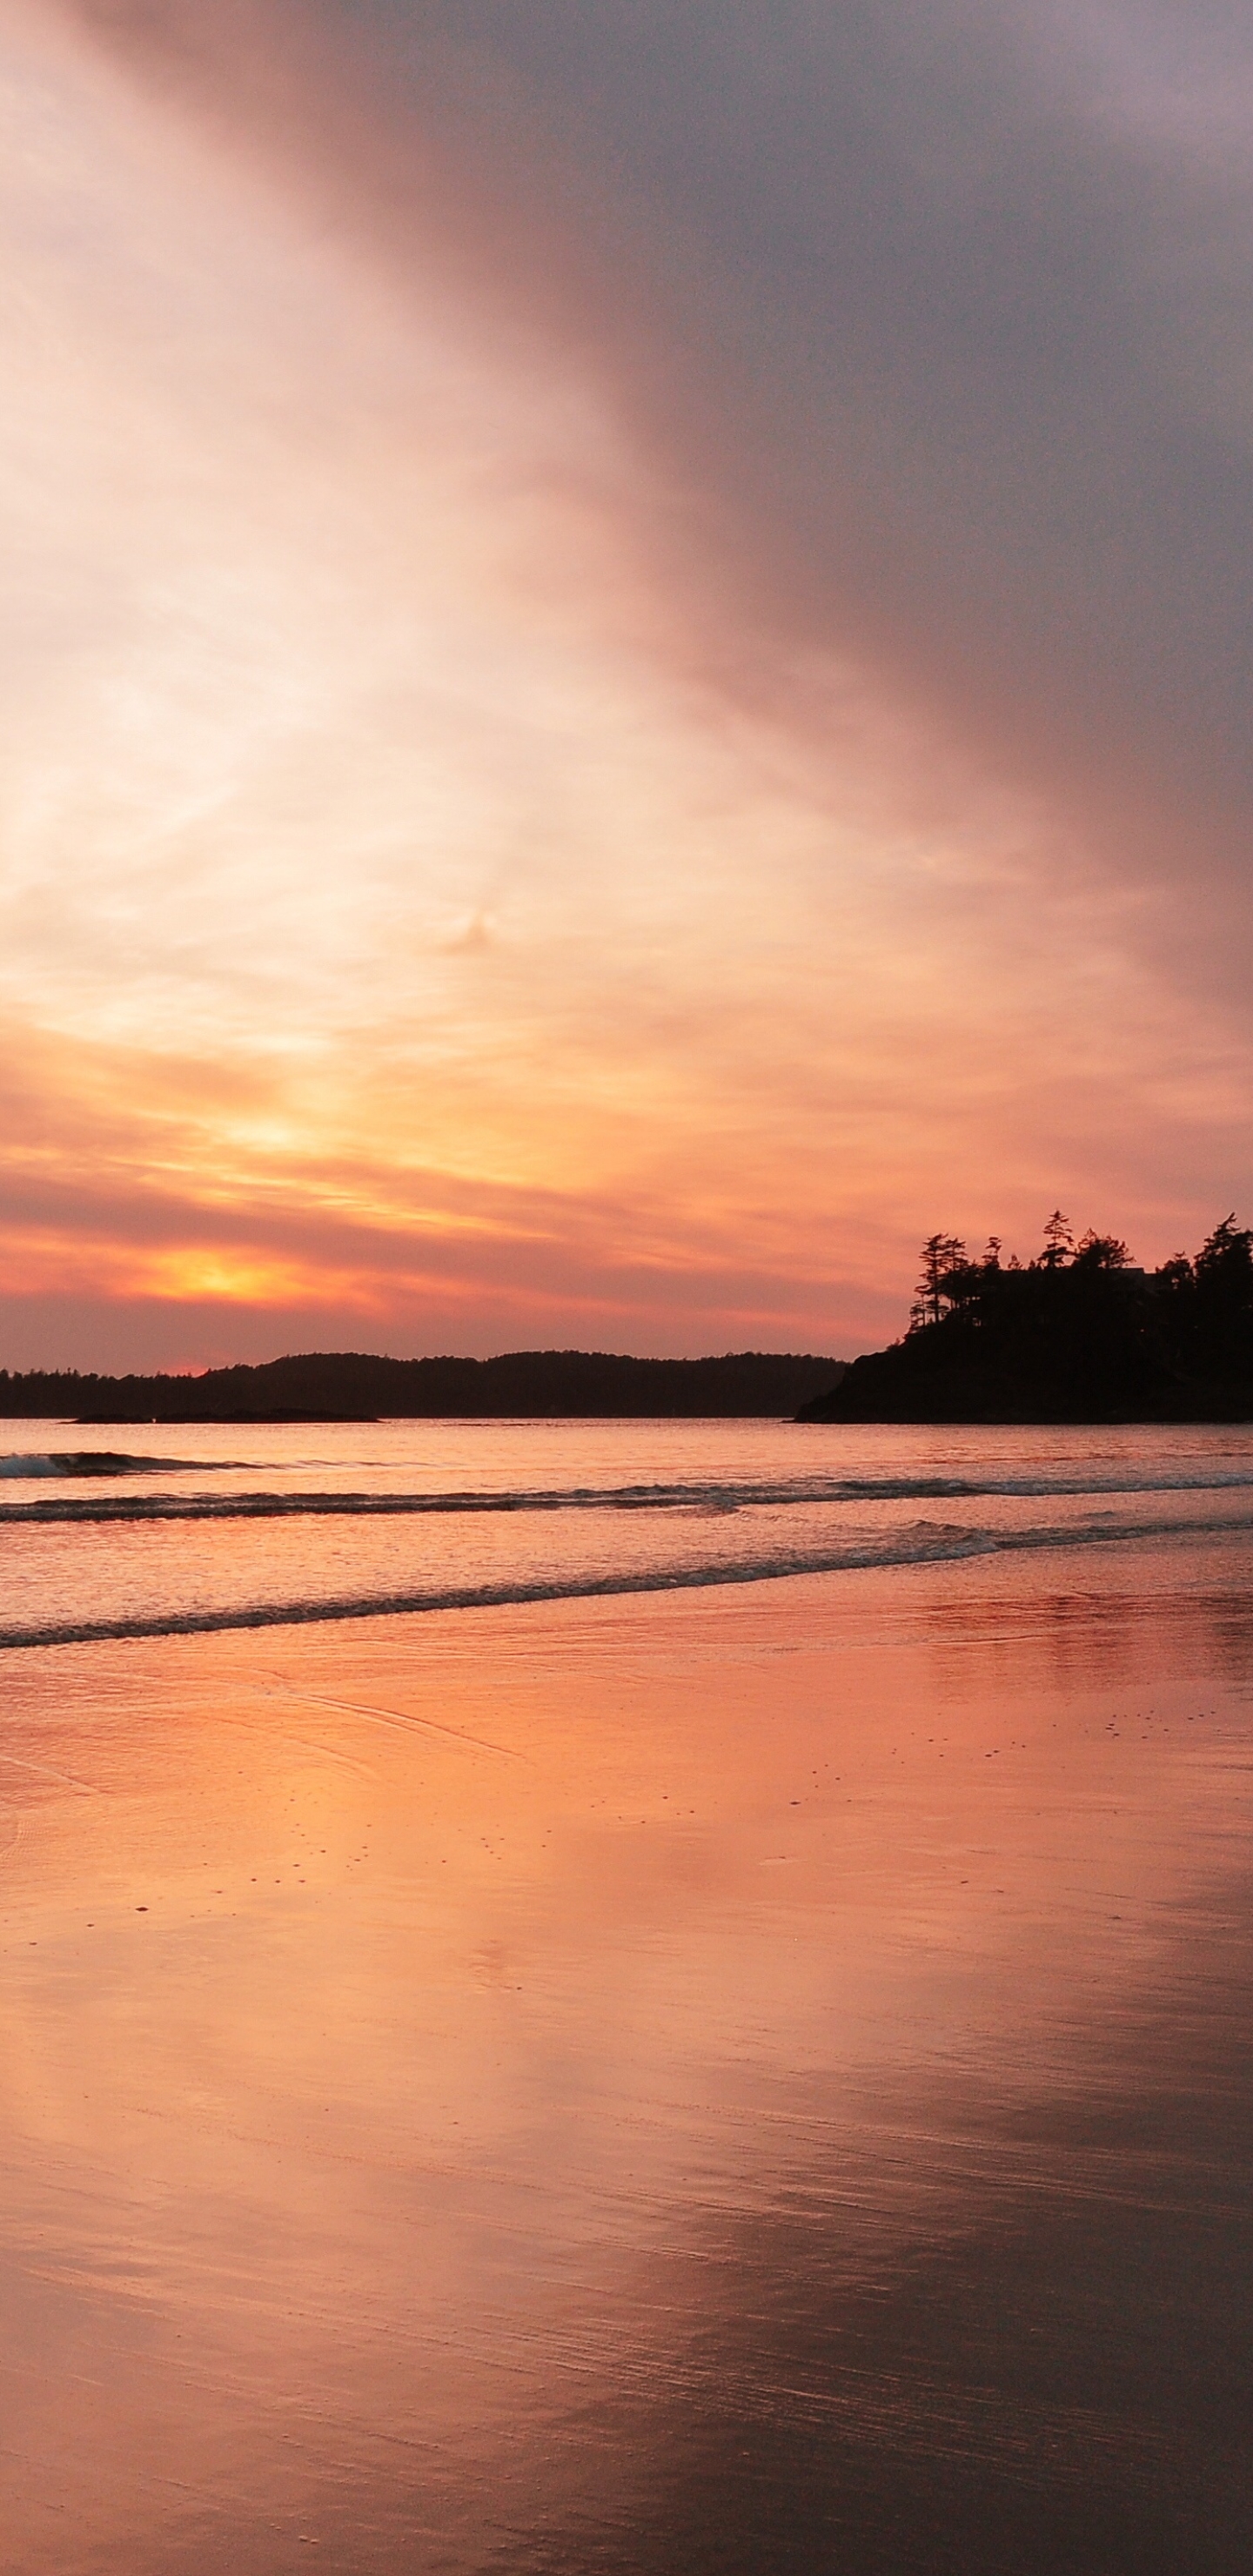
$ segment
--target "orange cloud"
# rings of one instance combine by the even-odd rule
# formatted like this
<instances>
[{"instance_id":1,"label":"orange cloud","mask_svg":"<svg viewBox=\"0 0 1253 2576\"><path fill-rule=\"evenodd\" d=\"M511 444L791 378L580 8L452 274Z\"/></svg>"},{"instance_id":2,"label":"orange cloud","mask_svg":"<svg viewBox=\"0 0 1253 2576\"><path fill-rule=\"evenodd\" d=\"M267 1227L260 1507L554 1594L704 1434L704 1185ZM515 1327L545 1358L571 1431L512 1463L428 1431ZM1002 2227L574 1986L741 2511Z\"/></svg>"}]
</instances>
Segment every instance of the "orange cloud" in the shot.
<instances>
[{"instance_id":1,"label":"orange cloud","mask_svg":"<svg viewBox=\"0 0 1253 2576\"><path fill-rule=\"evenodd\" d=\"M783 529L798 395L780 344L778 494L764 496L760 414L735 394L733 302L713 244L587 147L596 115L516 65L494 94L482 64L434 44L443 137L317 9L29 10L2 0L0 70L32 148L0 186L0 250L16 283L0 485L8 733L0 786L0 1236L8 1359L194 1358L352 1337L395 1349L587 1340L647 1350L866 1345L903 1321L917 1241L937 1224L1033 1237L1058 1198L1158 1258L1239 1196L1249 1064L1246 1034L1177 980L1161 887L1097 863L1114 807L1102 786L1079 811L1070 754L1048 776L981 707L957 720L973 661L944 684L837 580L802 511ZM866 497L837 442L825 488L846 531ZM1018 730L1033 739L1054 683L1043 668Z\"/></svg>"}]
</instances>

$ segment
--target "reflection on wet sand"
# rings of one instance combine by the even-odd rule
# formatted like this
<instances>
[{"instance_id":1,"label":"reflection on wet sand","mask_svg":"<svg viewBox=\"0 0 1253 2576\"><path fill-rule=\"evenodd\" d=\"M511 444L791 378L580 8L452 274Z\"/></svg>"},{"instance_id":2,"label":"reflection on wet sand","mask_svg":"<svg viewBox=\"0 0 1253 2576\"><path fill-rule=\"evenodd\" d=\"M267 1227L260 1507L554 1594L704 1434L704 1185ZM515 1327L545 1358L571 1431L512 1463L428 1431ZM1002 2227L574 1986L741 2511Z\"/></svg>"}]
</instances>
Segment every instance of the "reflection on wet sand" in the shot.
<instances>
[{"instance_id":1,"label":"reflection on wet sand","mask_svg":"<svg viewBox=\"0 0 1253 2576\"><path fill-rule=\"evenodd\" d=\"M1043 1559L366 1626L23 1654L6 1666L0 1790L3 1909L2 2567L24 2576L83 2571L487 2570L946 2571L1221 2576L1249 2564L1253 2526L1238 2467L1249 2359L1250 1695L1253 1637L1245 1554L1197 1547L1087 1556L1075 1590Z\"/></svg>"}]
</instances>

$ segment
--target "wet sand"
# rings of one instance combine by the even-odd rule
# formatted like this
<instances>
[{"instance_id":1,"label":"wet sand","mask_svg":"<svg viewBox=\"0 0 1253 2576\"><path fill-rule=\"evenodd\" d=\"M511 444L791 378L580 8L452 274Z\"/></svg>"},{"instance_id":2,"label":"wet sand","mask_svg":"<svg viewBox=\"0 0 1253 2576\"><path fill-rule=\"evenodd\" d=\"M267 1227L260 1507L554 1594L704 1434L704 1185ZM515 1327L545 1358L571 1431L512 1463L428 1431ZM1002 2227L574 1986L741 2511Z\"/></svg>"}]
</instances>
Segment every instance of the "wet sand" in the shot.
<instances>
[{"instance_id":1,"label":"wet sand","mask_svg":"<svg viewBox=\"0 0 1253 2576\"><path fill-rule=\"evenodd\" d=\"M1251 2371L1253 1558L1201 1542L761 1584L745 1589L12 1654L2 1673L0 2567L16 2576L285 2576L288 2569L742 2576L986 2576L1233 2576L1253 2562L1245 2445Z\"/></svg>"}]
</instances>

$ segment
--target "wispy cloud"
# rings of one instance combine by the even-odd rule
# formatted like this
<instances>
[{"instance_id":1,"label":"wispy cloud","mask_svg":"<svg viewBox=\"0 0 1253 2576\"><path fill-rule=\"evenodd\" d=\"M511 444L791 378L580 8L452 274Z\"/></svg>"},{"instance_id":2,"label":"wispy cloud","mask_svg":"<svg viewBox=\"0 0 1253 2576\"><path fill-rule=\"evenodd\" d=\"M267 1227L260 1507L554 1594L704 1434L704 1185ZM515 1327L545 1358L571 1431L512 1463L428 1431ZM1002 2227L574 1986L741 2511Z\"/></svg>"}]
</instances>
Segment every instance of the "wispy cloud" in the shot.
<instances>
[{"instance_id":1,"label":"wispy cloud","mask_svg":"<svg viewBox=\"0 0 1253 2576\"><path fill-rule=\"evenodd\" d=\"M1158 1254L1240 1194L1248 1071L1245 858L1250 810L1243 536L1249 488L1246 94L1253 46L1234 14L1151 10L642 5L442 6L7 0L0 14L0 96L13 140L0 214L14 304L0 527L6 582L0 989L9 1024L8 1259L24 1356L124 1344L184 1357L362 1332L383 1346L595 1338L655 1349L878 1339L899 1318L915 1237L937 1222L1030 1229L1059 1194Z\"/></svg>"}]
</instances>

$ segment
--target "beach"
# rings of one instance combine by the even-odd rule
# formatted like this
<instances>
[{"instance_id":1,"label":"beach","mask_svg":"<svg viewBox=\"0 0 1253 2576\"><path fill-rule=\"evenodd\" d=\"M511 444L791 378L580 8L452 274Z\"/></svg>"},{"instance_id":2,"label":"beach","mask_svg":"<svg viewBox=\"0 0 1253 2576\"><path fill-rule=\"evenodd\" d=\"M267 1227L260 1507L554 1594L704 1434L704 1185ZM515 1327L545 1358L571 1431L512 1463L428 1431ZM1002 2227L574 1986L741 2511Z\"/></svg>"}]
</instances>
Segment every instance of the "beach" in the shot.
<instances>
[{"instance_id":1,"label":"beach","mask_svg":"<svg viewBox=\"0 0 1253 2576\"><path fill-rule=\"evenodd\" d=\"M797 1432L790 1426L530 1426L487 1456L417 1425L337 1432L314 1469L288 1433L258 1462L135 1469L108 1493L460 1495L456 1508L262 1519L16 1522L4 1624L156 1628L5 1650L0 1768L4 2250L0 2558L6 2576L407 2570L977 2576L1234 2576L1253 2551L1244 2461L1253 2269L1249 2143L1253 1437L1248 1432L943 1435ZM375 1595L456 1588L479 1605L372 1613ZM85 1482L32 1469L3 1494L90 1500ZM32 1426L8 1426L10 1453L34 1460ZM40 1426L49 1454L88 1436ZM172 1452L184 1434L124 1436Z\"/></svg>"},{"instance_id":2,"label":"beach","mask_svg":"<svg viewBox=\"0 0 1253 2576\"><path fill-rule=\"evenodd\" d=\"M0 447L0 2576L1127 2576L1253 2576L1253 1326L1250 610L1253 16L1230 7L540 0L0 0L5 391Z\"/></svg>"}]
</instances>

